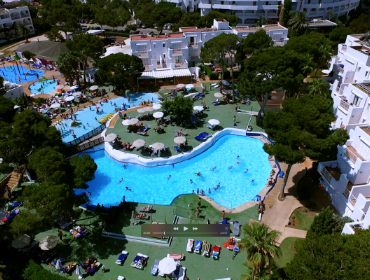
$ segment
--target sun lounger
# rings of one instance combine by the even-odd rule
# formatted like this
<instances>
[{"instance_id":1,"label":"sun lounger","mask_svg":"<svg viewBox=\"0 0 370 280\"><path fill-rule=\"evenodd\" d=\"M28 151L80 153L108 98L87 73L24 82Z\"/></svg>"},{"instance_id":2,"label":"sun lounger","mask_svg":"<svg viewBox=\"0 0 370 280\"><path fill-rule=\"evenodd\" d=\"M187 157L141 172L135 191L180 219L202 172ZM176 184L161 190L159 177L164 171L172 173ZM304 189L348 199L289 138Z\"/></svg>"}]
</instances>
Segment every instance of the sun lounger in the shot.
<instances>
[{"instance_id":1,"label":"sun lounger","mask_svg":"<svg viewBox=\"0 0 370 280\"><path fill-rule=\"evenodd\" d=\"M174 146L174 149L178 152L182 152L182 151L178 146Z\"/></svg>"},{"instance_id":2,"label":"sun lounger","mask_svg":"<svg viewBox=\"0 0 370 280\"><path fill-rule=\"evenodd\" d=\"M118 276L117 280L124 280L126 278L123 276Z\"/></svg>"},{"instance_id":3,"label":"sun lounger","mask_svg":"<svg viewBox=\"0 0 370 280\"><path fill-rule=\"evenodd\" d=\"M101 266L101 263L99 262L95 262L93 266L94 267L88 267L86 270L87 273L89 274L93 274L98 271Z\"/></svg>"},{"instance_id":4,"label":"sun lounger","mask_svg":"<svg viewBox=\"0 0 370 280\"><path fill-rule=\"evenodd\" d=\"M178 280L184 280L184 279L186 275L186 267L180 267L180 270Z\"/></svg>"},{"instance_id":5,"label":"sun lounger","mask_svg":"<svg viewBox=\"0 0 370 280\"><path fill-rule=\"evenodd\" d=\"M177 261L182 260L183 260L184 256L183 254L167 254L167 257L172 258Z\"/></svg>"},{"instance_id":6,"label":"sun lounger","mask_svg":"<svg viewBox=\"0 0 370 280\"><path fill-rule=\"evenodd\" d=\"M234 221L233 223L234 233L235 236L239 236L240 234L240 225L238 221Z\"/></svg>"},{"instance_id":7,"label":"sun lounger","mask_svg":"<svg viewBox=\"0 0 370 280\"><path fill-rule=\"evenodd\" d=\"M128 252L126 251L122 251L122 252L118 258L115 263L119 265L123 265L123 263L125 260L128 254Z\"/></svg>"},{"instance_id":8,"label":"sun lounger","mask_svg":"<svg viewBox=\"0 0 370 280\"><path fill-rule=\"evenodd\" d=\"M186 250L188 252L192 252L194 243L194 240L192 239L188 239Z\"/></svg>"},{"instance_id":9,"label":"sun lounger","mask_svg":"<svg viewBox=\"0 0 370 280\"><path fill-rule=\"evenodd\" d=\"M196 136L195 139L199 141L203 141L212 136L210 135L206 132L202 132Z\"/></svg>"},{"instance_id":10,"label":"sun lounger","mask_svg":"<svg viewBox=\"0 0 370 280\"><path fill-rule=\"evenodd\" d=\"M151 269L151 275L156 276L158 272L158 267L160 259L159 261L159 259L155 259L155 261Z\"/></svg>"},{"instance_id":11,"label":"sun lounger","mask_svg":"<svg viewBox=\"0 0 370 280\"><path fill-rule=\"evenodd\" d=\"M202 245L202 241L200 240L196 240L194 249L194 253L198 253L198 255L201 251Z\"/></svg>"},{"instance_id":12,"label":"sun lounger","mask_svg":"<svg viewBox=\"0 0 370 280\"><path fill-rule=\"evenodd\" d=\"M73 229L70 230L70 232L75 238L79 238L88 234L88 233L87 229L81 228L83 227L78 226L77 228Z\"/></svg>"},{"instance_id":13,"label":"sun lounger","mask_svg":"<svg viewBox=\"0 0 370 280\"><path fill-rule=\"evenodd\" d=\"M218 224L227 224L227 219L225 218L222 222L218 222Z\"/></svg>"},{"instance_id":14,"label":"sun lounger","mask_svg":"<svg viewBox=\"0 0 370 280\"><path fill-rule=\"evenodd\" d=\"M180 270L181 266L178 265L175 270L175 271L172 272L172 276L171 278L172 280L176 280L178 279L180 274Z\"/></svg>"},{"instance_id":15,"label":"sun lounger","mask_svg":"<svg viewBox=\"0 0 370 280\"><path fill-rule=\"evenodd\" d=\"M143 269L146 266L148 258L149 257L140 253L138 253L131 264L131 268L132 267L139 269Z\"/></svg>"},{"instance_id":16,"label":"sun lounger","mask_svg":"<svg viewBox=\"0 0 370 280\"><path fill-rule=\"evenodd\" d=\"M145 212L147 213L151 212L152 208L153 210L153 206L148 205L147 207L142 207L138 210L141 212Z\"/></svg>"},{"instance_id":17,"label":"sun lounger","mask_svg":"<svg viewBox=\"0 0 370 280\"><path fill-rule=\"evenodd\" d=\"M61 272L69 274L72 273L77 264L76 262L74 262L70 263L70 264L66 266L61 269Z\"/></svg>"},{"instance_id":18,"label":"sun lounger","mask_svg":"<svg viewBox=\"0 0 370 280\"><path fill-rule=\"evenodd\" d=\"M210 243L206 243L204 247L204 251L202 255L202 256L209 257L210 255L211 245Z\"/></svg>"},{"instance_id":19,"label":"sun lounger","mask_svg":"<svg viewBox=\"0 0 370 280\"><path fill-rule=\"evenodd\" d=\"M150 216L146 214L142 214L136 213L135 218L136 219L144 220L148 220L150 217Z\"/></svg>"},{"instance_id":20,"label":"sun lounger","mask_svg":"<svg viewBox=\"0 0 370 280\"><path fill-rule=\"evenodd\" d=\"M211 250L212 250L212 256L215 260L219 259L220 251L221 251L221 247L217 245L216 245L214 246L213 246Z\"/></svg>"}]
</instances>

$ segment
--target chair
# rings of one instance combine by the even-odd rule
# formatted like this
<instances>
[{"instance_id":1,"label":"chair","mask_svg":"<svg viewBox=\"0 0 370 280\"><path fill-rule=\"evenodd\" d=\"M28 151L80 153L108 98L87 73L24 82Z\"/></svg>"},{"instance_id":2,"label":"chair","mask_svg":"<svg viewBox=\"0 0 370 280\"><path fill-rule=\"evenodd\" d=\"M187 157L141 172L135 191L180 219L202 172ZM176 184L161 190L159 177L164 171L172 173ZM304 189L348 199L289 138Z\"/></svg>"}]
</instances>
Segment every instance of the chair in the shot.
<instances>
[{"instance_id":1,"label":"chair","mask_svg":"<svg viewBox=\"0 0 370 280\"><path fill-rule=\"evenodd\" d=\"M128 252L126 251L122 251L122 252L118 258L115 263L119 265L123 265L123 263L125 260L128 254Z\"/></svg>"},{"instance_id":2,"label":"chair","mask_svg":"<svg viewBox=\"0 0 370 280\"><path fill-rule=\"evenodd\" d=\"M202 256L209 257L210 255L211 245L210 243L206 243L204 247L204 250Z\"/></svg>"},{"instance_id":3,"label":"chair","mask_svg":"<svg viewBox=\"0 0 370 280\"><path fill-rule=\"evenodd\" d=\"M212 250L212 255L213 259L218 260L219 258L220 253L221 249L221 247L217 245L213 246L211 250Z\"/></svg>"},{"instance_id":4,"label":"chair","mask_svg":"<svg viewBox=\"0 0 370 280\"><path fill-rule=\"evenodd\" d=\"M178 152L182 152L182 151L178 146L174 146L174 149Z\"/></svg>"},{"instance_id":5,"label":"chair","mask_svg":"<svg viewBox=\"0 0 370 280\"><path fill-rule=\"evenodd\" d=\"M145 212L147 213L151 212L152 208L153 210L153 206L149 206L148 204L148 207L142 207L138 210L141 212Z\"/></svg>"},{"instance_id":6,"label":"chair","mask_svg":"<svg viewBox=\"0 0 370 280\"><path fill-rule=\"evenodd\" d=\"M117 280L124 280L126 278L123 276L118 276Z\"/></svg>"},{"instance_id":7,"label":"chair","mask_svg":"<svg viewBox=\"0 0 370 280\"><path fill-rule=\"evenodd\" d=\"M155 259L155 261L151 269L151 275L156 276L158 272L158 267L160 259L159 261L159 259Z\"/></svg>"},{"instance_id":8,"label":"chair","mask_svg":"<svg viewBox=\"0 0 370 280\"><path fill-rule=\"evenodd\" d=\"M178 137L179 130L178 132L178 130L174 130L174 137Z\"/></svg>"},{"instance_id":9,"label":"chair","mask_svg":"<svg viewBox=\"0 0 370 280\"><path fill-rule=\"evenodd\" d=\"M186 275L186 267L180 267L180 270L178 280L184 280Z\"/></svg>"},{"instance_id":10,"label":"chair","mask_svg":"<svg viewBox=\"0 0 370 280\"><path fill-rule=\"evenodd\" d=\"M202 245L202 241L200 240L196 240L194 249L194 253L198 253L199 254L201 250Z\"/></svg>"},{"instance_id":11,"label":"chair","mask_svg":"<svg viewBox=\"0 0 370 280\"><path fill-rule=\"evenodd\" d=\"M194 240L192 239L188 239L186 250L188 252L192 252L194 243Z\"/></svg>"},{"instance_id":12,"label":"chair","mask_svg":"<svg viewBox=\"0 0 370 280\"><path fill-rule=\"evenodd\" d=\"M70 232L74 237L75 238L79 238L88 234L88 230L83 228L79 226L74 229L71 229Z\"/></svg>"},{"instance_id":13,"label":"chair","mask_svg":"<svg viewBox=\"0 0 370 280\"><path fill-rule=\"evenodd\" d=\"M60 271L64 273L72 273L73 269L75 268L77 264L76 262L72 262L72 263L62 268Z\"/></svg>"},{"instance_id":14,"label":"chair","mask_svg":"<svg viewBox=\"0 0 370 280\"><path fill-rule=\"evenodd\" d=\"M183 254L167 254L167 257L172 258L176 261L178 261L183 260L184 256Z\"/></svg>"},{"instance_id":15,"label":"chair","mask_svg":"<svg viewBox=\"0 0 370 280\"><path fill-rule=\"evenodd\" d=\"M146 266L148 258L149 257L140 253L138 253L134 259L130 266L138 269L142 269Z\"/></svg>"},{"instance_id":16,"label":"chair","mask_svg":"<svg viewBox=\"0 0 370 280\"><path fill-rule=\"evenodd\" d=\"M172 276L171 279L174 280L178 280L180 274L180 270L181 266L177 266L175 270L175 271L172 272Z\"/></svg>"}]
</instances>

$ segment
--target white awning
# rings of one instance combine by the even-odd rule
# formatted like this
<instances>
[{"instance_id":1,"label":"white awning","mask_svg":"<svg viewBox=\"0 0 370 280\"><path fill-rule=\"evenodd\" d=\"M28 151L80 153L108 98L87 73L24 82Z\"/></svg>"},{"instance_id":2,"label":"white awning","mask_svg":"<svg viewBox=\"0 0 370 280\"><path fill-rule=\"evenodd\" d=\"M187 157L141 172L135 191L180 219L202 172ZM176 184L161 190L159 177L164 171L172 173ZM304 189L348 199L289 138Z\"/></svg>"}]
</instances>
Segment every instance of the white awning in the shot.
<instances>
[{"instance_id":1,"label":"white awning","mask_svg":"<svg viewBox=\"0 0 370 280\"><path fill-rule=\"evenodd\" d=\"M175 77L179 77L192 76L192 75L189 69L166 69L164 70L160 70L144 71L141 76L140 79L161 79Z\"/></svg>"},{"instance_id":2,"label":"white awning","mask_svg":"<svg viewBox=\"0 0 370 280\"><path fill-rule=\"evenodd\" d=\"M138 43L134 45L139 46L143 46L141 45L147 46L148 43Z\"/></svg>"}]
</instances>

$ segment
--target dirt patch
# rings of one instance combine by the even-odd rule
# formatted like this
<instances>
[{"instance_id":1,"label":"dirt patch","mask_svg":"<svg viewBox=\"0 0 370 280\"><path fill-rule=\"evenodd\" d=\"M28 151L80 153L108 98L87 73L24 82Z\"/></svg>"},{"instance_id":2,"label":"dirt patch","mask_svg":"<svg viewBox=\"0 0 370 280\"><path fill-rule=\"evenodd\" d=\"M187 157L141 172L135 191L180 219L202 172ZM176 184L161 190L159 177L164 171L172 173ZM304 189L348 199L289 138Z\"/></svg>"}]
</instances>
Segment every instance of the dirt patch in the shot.
<instances>
[{"instance_id":1,"label":"dirt patch","mask_svg":"<svg viewBox=\"0 0 370 280\"><path fill-rule=\"evenodd\" d=\"M300 229L299 225L300 223L299 219L295 212L296 211L306 216L315 217L319 214L305 207L300 207L296 209L295 209L289 218L289 222L287 226L286 227L294 228L296 229Z\"/></svg>"},{"instance_id":2,"label":"dirt patch","mask_svg":"<svg viewBox=\"0 0 370 280\"><path fill-rule=\"evenodd\" d=\"M305 207L300 207L298 208L294 211L298 211L298 212L307 216L309 216L313 217L317 216L318 213L315 212Z\"/></svg>"},{"instance_id":3,"label":"dirt patch","mask_svg":"<svg viewBox=\"0 0 370 280\"><path fill-rule=\"evenodd\" d=\"M298 229L299 227L299 220L296 214L293 212L289 218L289 222L287 226L286 227L294 228Z\"/></svg>"},{"instance_id":4,"label":"dirt patch","mask_svg":"<svg viewBox=\"0 0 370 280\"><path fill-rule=\"evenodd\" d=\"M291 245L291 250L293 254L297 254L297 252L295 248L294 244Z\"/></svg>"}]
</instances>

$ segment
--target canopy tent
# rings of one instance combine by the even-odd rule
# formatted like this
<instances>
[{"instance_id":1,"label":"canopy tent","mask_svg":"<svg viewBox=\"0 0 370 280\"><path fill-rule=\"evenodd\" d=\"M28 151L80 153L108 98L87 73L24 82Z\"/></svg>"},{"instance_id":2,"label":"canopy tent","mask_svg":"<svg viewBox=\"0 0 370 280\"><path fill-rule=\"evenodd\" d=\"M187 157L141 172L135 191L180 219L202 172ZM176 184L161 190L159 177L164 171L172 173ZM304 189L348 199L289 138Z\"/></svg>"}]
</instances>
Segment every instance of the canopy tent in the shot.
<instances>
[{"instance_id":1,"label":"canopy tent","mask_svg":"<svg viewBox=\"0 0 370 280\"><path fill-rule=\"evenodd\" d=\"M22 45L17 48L17 51L20 52L29 51L35 54L35 56L41 59L44 59L53 61L57 61L58 58L60 54L66 53L68 50L65 43L63 42L41 41L35 41L25 44Z\"/></svg>"}]
</instances>

